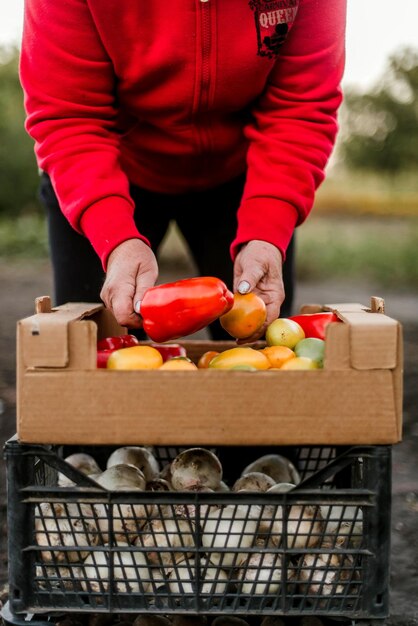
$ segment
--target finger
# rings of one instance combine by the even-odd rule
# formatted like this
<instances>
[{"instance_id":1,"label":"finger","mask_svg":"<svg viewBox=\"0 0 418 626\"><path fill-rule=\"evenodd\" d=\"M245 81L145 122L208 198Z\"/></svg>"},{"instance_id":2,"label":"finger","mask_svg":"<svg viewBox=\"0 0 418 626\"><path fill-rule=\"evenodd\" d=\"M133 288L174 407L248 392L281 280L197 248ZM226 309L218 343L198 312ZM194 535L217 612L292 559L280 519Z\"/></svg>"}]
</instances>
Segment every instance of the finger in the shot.
<instances>
[{"instance_id":1,"label":"finger","mask_svg":"<svg viewBox=\"0 0 418 626\"><path fill-rule=\"evenodd\" d=\"M142 328L142 319L134 310L133 299L131 295L127 294L120 294L120 293L112 299L110 303L110 308L119 324L131 328Z\"/></svg>"}]
</instances>

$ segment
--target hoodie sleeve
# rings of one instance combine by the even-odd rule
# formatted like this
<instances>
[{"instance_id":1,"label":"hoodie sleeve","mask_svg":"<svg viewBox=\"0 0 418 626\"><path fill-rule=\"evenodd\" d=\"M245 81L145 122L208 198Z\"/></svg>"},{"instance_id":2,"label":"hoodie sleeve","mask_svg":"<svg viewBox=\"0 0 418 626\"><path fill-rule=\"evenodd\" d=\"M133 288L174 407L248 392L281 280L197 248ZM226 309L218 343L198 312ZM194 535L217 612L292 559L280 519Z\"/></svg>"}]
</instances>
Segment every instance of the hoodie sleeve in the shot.
<instances>
[{"instance_id":1,"label":"hoodie sleeve","mask_svg":"<svg viewBox=\"0 0 418 626\"><path fill-rule=\"evenodd\" d=\"M265 90L253 108L251 121L245 130L249 145L247 159L247 180L238 214L237 235L231 246L231 254L234 259L241 244L254 239L267 241L277 246L284 256L295 228L305 220L313 206L315 192L325 176L325 168L333 148L337 132L337 112L342 100L340 84L343 76L345 55L346 0L301 0L296 19L286 42L281 49Z\"/></svg>"},{"instance_id":2,"label":"hoodie sleeve","mask_svg":"<svg viewBox=\"0 0 418 626\"><path fill-rule=\"evenodd\" d=\"M26 0L20 66L20 78L25 97L26 129L35 142L35 151L39 167L49 174L63 212L73 227L89 239L105 267L108 255L120 242L132 238L140 238L149 244L137 231L133 218L134 206L129 193L129 183L119 164L119 138L116 126L115 77L112 64L100 40L86 2L82 0Z\"/></svg>"}]
</instances>

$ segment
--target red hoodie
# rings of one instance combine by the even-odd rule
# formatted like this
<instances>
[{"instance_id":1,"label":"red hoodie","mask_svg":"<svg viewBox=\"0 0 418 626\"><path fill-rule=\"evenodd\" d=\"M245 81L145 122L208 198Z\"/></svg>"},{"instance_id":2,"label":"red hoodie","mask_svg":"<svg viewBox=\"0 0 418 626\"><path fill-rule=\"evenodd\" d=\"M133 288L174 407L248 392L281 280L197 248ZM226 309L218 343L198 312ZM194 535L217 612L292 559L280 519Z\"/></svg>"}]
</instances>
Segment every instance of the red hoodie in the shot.
<instances>
[{"instance_id":1,"label":"red hoodie","mask_svg":"<svg viewBox=\"0 0 418 626\"><path fill-rule=\"evenodd\" d=\"M133 220L134 206L129 194L129 183L155 191L178 193L204 189L220 184L247 170L247 179L238 216L238 232L230 247L233 259L240 244L255 238L274 243L284 254L296 225L303 222L312 207L315 190L324 178L324 170L335 141L345 46L345 0L78 0L26 0L20 71L27 114L26 129L33 138L39 167L50 175L62 209L72 226L89 239L105 266L109 253L124 240L140 237Z\"/></svg>"}]
</instances>

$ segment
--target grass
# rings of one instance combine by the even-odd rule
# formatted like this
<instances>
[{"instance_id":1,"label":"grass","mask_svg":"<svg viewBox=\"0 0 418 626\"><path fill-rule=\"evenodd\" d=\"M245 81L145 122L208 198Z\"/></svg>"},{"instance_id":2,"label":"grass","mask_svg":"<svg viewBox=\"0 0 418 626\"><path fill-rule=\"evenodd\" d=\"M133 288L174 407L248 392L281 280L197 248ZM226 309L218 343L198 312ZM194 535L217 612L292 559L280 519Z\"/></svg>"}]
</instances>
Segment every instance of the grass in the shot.
<instances>
[{"instance_id":1,"label":"grass","mask_svg":"<svg viewBox=\"0 0 418 626\"><path fill-rule=\"evenodd\" d=\"M32 214L18 217L13 219L9 218L4 218L0 219L0 258L11 259L22 259L43 258L48 256L47 234L45 221L41 215Z\"/></svg>"},{"instance_id":2,"label":"grass","mask_svg":"<svg viewBox=\"0 0 418 626\"><path fill-rule=\"evenodd\" d=\"M336 278L366 282L371 281L383 287L398 290L418 289L418 219L404 218L338 217L332 216L312 215L297 231L296 264L298 276L305 281Z\"/></svg>"}]
</instances>

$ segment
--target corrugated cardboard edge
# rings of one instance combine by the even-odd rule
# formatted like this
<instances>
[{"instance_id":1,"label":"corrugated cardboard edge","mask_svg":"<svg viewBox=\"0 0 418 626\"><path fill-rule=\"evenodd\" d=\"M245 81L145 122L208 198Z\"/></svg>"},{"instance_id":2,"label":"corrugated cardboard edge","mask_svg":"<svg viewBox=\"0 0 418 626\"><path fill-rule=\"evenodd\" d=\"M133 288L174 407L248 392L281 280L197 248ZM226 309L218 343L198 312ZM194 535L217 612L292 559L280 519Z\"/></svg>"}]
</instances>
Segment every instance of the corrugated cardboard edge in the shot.
<instances>
[{"instance_id":1,"label":"corrugated cardboard edge","mask_svg":"<svg viewBox=\"0 0 418 626\"><path fill-rule=\"evenodd\" d=\"M344 304L330 304L324 305L324 309L334 311L340 319L349 325L349 339L350 365L355 369L363 370L376 369L394 369L398 363L398 343L400 339L399 329L400 325L398 321L380 313L376 313L358 303L348 303Z\"/></svg>"},{"instance_id":2,"label":"corrugated cardboard edge","mask_svg":"<svg viewBox=\"0 0 418 626\"><path fill-rule=\"evenodd\" d=\"M103 304L91 303L68 303L61 306L52 308L51 312L39 313L19 321L17 331L18 343L17 347L19 359L25 367L66 367L69 362L69 332L68 328L70 323L92 315L103 308Z\"/></svg>"}]
</instances>

